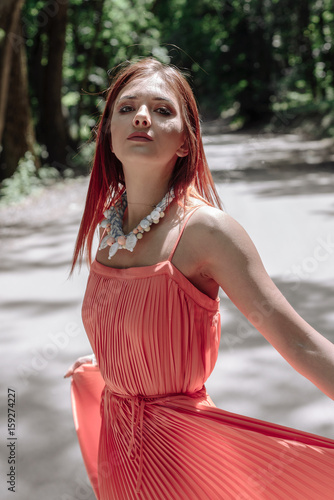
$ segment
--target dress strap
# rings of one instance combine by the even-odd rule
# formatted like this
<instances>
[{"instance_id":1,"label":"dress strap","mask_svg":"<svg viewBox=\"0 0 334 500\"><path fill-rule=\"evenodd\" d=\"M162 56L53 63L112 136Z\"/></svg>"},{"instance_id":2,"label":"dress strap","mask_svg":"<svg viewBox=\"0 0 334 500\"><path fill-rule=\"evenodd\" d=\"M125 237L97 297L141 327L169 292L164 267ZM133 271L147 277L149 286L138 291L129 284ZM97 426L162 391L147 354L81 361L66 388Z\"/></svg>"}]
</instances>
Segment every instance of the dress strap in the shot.
<instances>
[{"instance_id":1,"label":"dress strap","mask_svg":"<svg viewBox=\"0 0 334 500\"><path fill-rule=\"evenodd\" d=\"M202 206L203 205L199 205L192 210L191 211L186 217L180 232L175 244L167 260L170 261L171 261L174 255L176 249L178 245L180 240L188 221L192 215L196 210Z\"/></svg>"}]
</instances>

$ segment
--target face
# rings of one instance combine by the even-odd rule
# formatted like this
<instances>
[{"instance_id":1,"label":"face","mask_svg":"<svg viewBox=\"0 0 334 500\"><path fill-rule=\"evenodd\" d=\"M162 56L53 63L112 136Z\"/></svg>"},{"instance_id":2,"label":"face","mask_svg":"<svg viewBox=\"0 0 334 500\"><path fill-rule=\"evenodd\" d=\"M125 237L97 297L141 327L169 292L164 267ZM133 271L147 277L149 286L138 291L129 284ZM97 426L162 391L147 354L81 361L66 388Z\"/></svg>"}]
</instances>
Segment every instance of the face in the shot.
<instances>
[{"instance_id":1,"label":"face","mask_svg":"<svg viewBox=\"0 0 334 500\"><path fill-rule=\"evenodd\" d=\"M136 173L140 169L149 168L152 173L152 167L171 173L178 157L186 156L188 154L180 105L176 96L172 90L158 74L148 78L135 80L124 87L116 99L111 120L112 149L115 155L121 162L125 171L134 168Z\"/></svg>"}]
</instances>

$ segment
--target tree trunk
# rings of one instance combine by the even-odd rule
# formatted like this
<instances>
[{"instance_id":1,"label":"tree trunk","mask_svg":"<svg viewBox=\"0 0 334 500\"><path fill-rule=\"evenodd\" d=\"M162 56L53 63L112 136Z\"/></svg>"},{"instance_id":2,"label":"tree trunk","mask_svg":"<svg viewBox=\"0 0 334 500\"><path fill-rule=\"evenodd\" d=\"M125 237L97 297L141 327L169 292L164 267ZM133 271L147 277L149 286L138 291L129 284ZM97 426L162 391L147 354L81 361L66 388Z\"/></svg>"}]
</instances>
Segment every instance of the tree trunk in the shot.
<instances>
[{"instance_id":1,"label":"tree trunk","mask_svg":"<svg viewBox=\"0 0 334 500\"><path fill-rule=\"evenodd\" d=\"M49 154L48 163L62 172L66 167L66 147L68 140L68 134L65 120L62 109L61 97L62 95L62 78L63 56L65 48L65 40L67 20L68 0L56 0L46 5L44 10L48 17L48 21L45 29L48 36L48 61L45 67L42 102L40 103L41 111L41 116L40 127L43 132L42 139L47 148Z\"/></svg>"},{"instance_id":2,"label":"tree trunk","mask_svg":"<svg viewBox=\"0 0 334 500\"><path fill-rule=\"evenodd\" d=\"M13 56L13 33L16 33L18 22L19 24L20 14L24 1L25 0L4 0L0 6L0 28L6 32L0 46L0 73L1 77L0 82L0 143L2 142L2 138L5 121L5 114L7 107L7 101L11 68Z\"/></svg>"},{"instance_id":3,"label":"tree trunk","mask_svg":"<svg viewBox=\"0 0 334 500\"><path fill-rule=\"evenodd\" d=\"M22 35L22 29L20 19L20 15L24 0L4 0L0 8L0 27L5 30L6 35L0 48L0 140L2 147L0 161L0 180L10 176L15 172L19 160L28 150L33 151L34 137L34 132L29 102L28 91L27 65L25 49L25 41Z\"/></svg>"},{"instance_id":4,"label":"tree trunk","mask_svg":"<svg viewBox=\"0 0 334 500\"><path fill-rule=\"evenodd\" d=\"M273 93L272 84L273 62L272 58L270 26L265 23L265 8L263 0L257 0L252 15L245 18L239 29L244 41L248 44L246 49L247 59L245 63L245 69L244 78L248 81L247 87L239 93L238 98L240 105L240 113L245 119L245 124L266 120L271 116L271 104L270 97Z\"/></svg>"}]
</instances>

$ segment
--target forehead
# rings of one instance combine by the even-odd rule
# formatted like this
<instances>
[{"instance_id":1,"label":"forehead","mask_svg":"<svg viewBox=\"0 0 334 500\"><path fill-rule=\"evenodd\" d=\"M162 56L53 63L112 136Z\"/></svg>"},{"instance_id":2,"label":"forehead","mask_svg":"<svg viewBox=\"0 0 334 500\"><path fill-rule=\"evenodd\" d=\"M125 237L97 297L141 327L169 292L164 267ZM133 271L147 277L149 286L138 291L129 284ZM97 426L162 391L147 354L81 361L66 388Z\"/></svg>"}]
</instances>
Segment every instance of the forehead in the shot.
<instances>
[{"instance_id":1,"label":"forehead","mask_svg":"<svg viewBox=\"0 0 334 500\"><path fill-rule=\"evenodd\" d=\"M173 90L172 86L162 78L159 74L155 74L148 77L144 77L138 78L127 84L118 95L117 100L118 101L127 96L155 98L155 97L162 98L166 98L172 101L176 106L179 101L176 94Z\"/></svg>"}]
</instances>

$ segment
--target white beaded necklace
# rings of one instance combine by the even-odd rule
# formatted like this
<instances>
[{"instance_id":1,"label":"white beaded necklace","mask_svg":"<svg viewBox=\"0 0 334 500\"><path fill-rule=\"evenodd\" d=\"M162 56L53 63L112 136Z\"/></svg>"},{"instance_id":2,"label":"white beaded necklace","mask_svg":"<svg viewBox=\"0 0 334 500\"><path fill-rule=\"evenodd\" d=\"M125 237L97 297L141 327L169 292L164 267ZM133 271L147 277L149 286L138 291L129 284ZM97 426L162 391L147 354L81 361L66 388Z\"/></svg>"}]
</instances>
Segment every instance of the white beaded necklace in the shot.
<instances>
[{"instance_id":1,"label":"white beaded necklace","mask_svg":"<svg viewBox=\"0 0 334 500\"><path fill-rule=\"evenodd\" d=\"M125 191L115 205L104 212L105 219L99 225L104 228L107 235L103 237L100 243L99 250L103 249L110 245L108 259L111 259L119 249L125 249L132 252L136 246L137 240L142 238L144 233L150 231L151 225L159 223L160 219L164 217L165 213L164 212L175 196L173 187L171 188L160 202L156 205L151 213L141 220L137 227L126 235L124 235L123 228L123 218L125 210L127 206L127 196Z\"/></svg>"}]
</instances>

